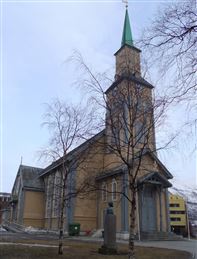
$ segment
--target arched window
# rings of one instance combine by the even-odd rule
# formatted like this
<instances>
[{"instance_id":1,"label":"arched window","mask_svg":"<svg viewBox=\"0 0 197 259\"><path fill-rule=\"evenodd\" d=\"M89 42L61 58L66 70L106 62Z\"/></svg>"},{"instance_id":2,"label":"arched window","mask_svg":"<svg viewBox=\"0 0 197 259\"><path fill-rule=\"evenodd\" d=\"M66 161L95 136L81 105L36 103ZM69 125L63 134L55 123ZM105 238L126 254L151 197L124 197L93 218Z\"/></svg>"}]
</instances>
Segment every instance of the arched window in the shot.
<instances>
[{"instance_id":1,"label":"arched window","mask_svg":"<svg viewBox=\"0 0 197 259\"><path fill-rule=\"evenodd\" d=\"M107 185L108 184L104 183L102 185L102 199L103 201L107 201Z\"/></svg>"},{"instance_id":2,"label":"arched window","mask_svg":"<svg viewBox=\"0 0 197 259\"><path fill-rule=\"evenodd\" d=\"M112 182L112 201L115 201L117 198L117 183L115 179L113 179Z\"/></svg>"},{"instance_id":3,"label":"arched window","mask_svg":"<svg viewBox=\"0 0 197 259\"><path fill-rule=\"evenodd\" d=\"M60 213L60 209L61 193L61 176L59 171L58 171L55 173L54 186L53 203L53 216L56 217L58 216L59 218Z\"/></svg>"}]
</instances>

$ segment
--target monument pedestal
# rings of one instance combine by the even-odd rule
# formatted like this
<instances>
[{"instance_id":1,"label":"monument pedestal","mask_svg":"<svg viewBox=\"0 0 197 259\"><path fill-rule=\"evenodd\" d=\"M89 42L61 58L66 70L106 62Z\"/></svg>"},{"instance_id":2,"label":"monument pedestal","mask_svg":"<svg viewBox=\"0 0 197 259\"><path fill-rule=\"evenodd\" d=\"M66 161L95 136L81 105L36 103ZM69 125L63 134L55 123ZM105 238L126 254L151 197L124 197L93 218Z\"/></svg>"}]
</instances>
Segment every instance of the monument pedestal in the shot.
<instances>
[{"instance_id":1,"label":"monument pedestal","mask_svg":"<svg viewBox=\"0 0 197 259\"><path fill-rule=\"evenodd\" d=\"M104 227L104 243L100 249L99 247L99 253L104 254L115 254L117 253L116 236L116 216L113 214L108 214L108 212L105 216Z\"/></svg>"}]
</instances>

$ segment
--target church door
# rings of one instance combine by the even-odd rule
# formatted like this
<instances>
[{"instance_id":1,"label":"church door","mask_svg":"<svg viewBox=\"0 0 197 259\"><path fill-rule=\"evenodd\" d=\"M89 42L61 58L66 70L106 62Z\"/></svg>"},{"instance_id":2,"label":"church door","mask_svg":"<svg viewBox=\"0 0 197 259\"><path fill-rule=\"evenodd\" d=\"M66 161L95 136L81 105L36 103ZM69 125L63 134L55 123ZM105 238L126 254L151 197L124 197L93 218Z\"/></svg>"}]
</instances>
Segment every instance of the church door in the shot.
<instances>
[{"instance_id":1,"label":"church door","mask_svg":"<svg viewBox=\"0 0 197 259\"><path fill-rule=\"evenodd\" d=\"M156 193L155 188L150 185L151 186L146 185L148 186L144 186L144 188L142 192L141 201L141 231L149 232L151 231L155 231L156 229L156 196L155 198Z\"/></svg>"}]
</instances>

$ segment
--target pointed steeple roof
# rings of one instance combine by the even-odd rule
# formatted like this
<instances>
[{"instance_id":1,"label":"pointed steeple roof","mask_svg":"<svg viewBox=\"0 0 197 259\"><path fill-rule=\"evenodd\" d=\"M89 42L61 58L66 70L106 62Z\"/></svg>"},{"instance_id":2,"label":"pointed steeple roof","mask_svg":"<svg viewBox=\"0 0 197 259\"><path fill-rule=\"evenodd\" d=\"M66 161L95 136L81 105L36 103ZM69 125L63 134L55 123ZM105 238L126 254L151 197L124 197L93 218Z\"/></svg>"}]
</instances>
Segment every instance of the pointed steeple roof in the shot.
<instances>
[{"instance_id":1,"label":"pointed steeple roof","mask_svg":"<svg viewBox=\"0 0 197 259\"><path fill-rule=\"evenodd\" d=\"M122 46L124 46L126 44L130 46L133 46L132 32L131 31L129 16L127 8L126 10L124 24L123 32L122 37L121 47Z\"/></svg>"}]
</instances>

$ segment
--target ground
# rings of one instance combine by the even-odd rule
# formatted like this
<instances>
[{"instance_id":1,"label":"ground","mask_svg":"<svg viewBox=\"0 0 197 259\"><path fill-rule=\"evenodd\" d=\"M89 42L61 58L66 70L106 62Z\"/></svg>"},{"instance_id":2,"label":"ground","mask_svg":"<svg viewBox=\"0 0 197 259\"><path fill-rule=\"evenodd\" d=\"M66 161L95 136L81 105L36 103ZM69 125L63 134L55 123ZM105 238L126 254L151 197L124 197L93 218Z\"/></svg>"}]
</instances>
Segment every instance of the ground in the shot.
<instances>
[{"instance_id":1,"label":"ground","mask_svg":"<svg viewBox=\"0 0 197 259\"><path fill-rule=\"evenodd\" d=\"M37 258L42 259L55 259L59 257L62 259L71 259L75 258L82 259L90 258L95 259L110 259L114 258L121 259L127 259L127 249L125 245L119 245L119 254L117 255L108 256L98 254L98 249L100 246L100 244L80 242L78 241L65 241L64 244L64 256L57 256L57 247L39 247L30 245L5 244L0 246L0 259L33 259ZM136 251L137 259L162 259L166 258L171 259L190 259L191 257L189 253L187 252L172 250L158 248L138 247L137 246ZM34 243L33 239L31 243Z\"/></svg>"},{"instance_id":2,"label":"ground","mask_svg":"<svg viewBox=\"0 0 197 259\"><path fill-rule=\"evenodd\" d=\"M98 254L98 248L103 244L103 239L94 239L90 237L82 237L64 238L64 256L58 256L57 253L58 238L56 235L44 234L20 233L4 232L0 232L0 259L36 259L34 258L42 259L55 259L60 257L62 259L72 259L76 258L83 259L87 258L96 259L127 259L127 245L125 241L118 241L118 247L119 255L115 256L107 256ZM195 255L197 242L196 240L189 241L185 240L181 241L165 241L143 242L136 242L136 251L137 259L178 259L187 259L196 258L190 255ZM186 251L177 251L182 249Z\"/></svg>"}]
</instances>

